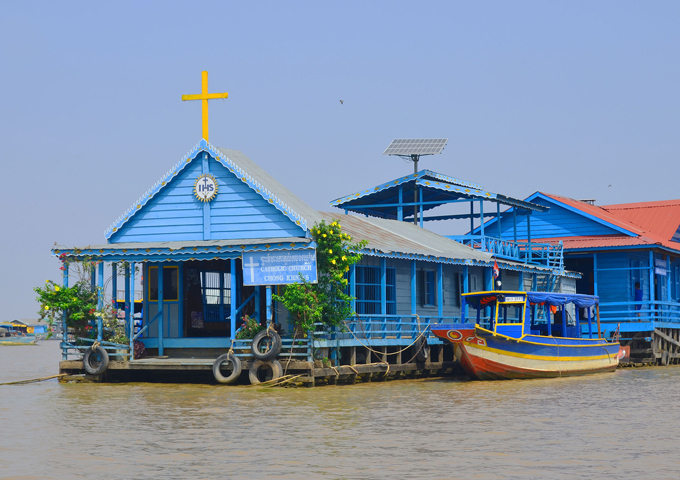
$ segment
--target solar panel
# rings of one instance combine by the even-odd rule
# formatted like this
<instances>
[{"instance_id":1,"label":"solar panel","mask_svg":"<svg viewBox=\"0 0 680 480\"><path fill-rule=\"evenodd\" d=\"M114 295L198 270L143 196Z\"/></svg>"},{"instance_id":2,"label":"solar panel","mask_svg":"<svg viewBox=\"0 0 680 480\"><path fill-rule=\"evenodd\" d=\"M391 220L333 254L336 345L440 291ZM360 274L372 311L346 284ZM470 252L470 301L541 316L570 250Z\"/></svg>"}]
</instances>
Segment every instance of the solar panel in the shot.
<instances>
[{"instance_id":1,"label":"solar panel","mask_svg":"<svg viewBox=\"0 0 680 480\"><path fill-rule=\"evenodd\" d=\"M406 156L413 155L422 155L439 154L447 144L448 139L394 139L383 153L385 155L402 155Z\"/></svg>"}]
</instances>

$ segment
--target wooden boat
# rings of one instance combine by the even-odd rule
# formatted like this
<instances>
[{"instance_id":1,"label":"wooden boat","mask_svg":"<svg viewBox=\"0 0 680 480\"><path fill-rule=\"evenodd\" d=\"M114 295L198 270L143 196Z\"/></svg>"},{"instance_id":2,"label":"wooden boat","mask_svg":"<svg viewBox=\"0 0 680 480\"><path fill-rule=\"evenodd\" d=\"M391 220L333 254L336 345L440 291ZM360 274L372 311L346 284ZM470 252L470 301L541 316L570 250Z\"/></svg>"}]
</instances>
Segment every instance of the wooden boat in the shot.
<instances>
[{"instance_id":1,"label":"wooden boat","mask_svg":"<svg viewBox=\"0 0 680 480\"><path fill-rule=\"evenodd\" d=\"M36 344L38 338L34 335L27 335L20 332L12 328L6 326L0 327L0 344L5 346L10 345L25 345Z\"/></svg>"},{"instance_id":2,"label":"wooden boat","mask_svg":"<svg viewBox=\"0 0 680 480\"><path fill-rule=\"evenodd\" d=\"M476 309L477 315L474 323L467 321L464 315L460 324L435 324L431 328L435 336L453 343L457 357L465 371L472 377L481 380L543 378L588 374L615 370L623 353L619 343L600 338L598 309L598 335L594 338L591 308L599 306L598 296L537 292L495 291L462 294L462 311ZM582 338L582 328L580 316L581 311L586 312L588 327L588 338ZM540 306L545 313L542 319L536 312Z\"/></svg>"}]
</instances>

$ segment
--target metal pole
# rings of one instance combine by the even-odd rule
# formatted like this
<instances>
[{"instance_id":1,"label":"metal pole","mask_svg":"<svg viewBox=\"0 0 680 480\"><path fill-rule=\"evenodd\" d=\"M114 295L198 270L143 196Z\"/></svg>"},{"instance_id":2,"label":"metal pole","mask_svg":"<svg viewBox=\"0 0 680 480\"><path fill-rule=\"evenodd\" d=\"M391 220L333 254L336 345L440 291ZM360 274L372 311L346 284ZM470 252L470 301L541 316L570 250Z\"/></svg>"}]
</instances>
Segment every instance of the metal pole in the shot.
<instances>
[{"instance_id":1,"label":"metal pole","mask_svg":"<svg viewBox=\"0 0 680 480\"><path fill-rule=\"evenodd\" d=\"M126 283L126 305L130 305L125 315L129 315L130 323L130 361L134 361L134 340L133 340L135 331L134 324L134 293L135 271L135 263L132 261L126 269L126 275L130 277ZM131 297L132 301L129 301Z\"/></svg>"},{"instance_id":2,"label":"metal pole","mask_svg":"<svg viewBox=\"0 0 680 480\"><path fill-rule=\"evenodd\" d=\"M418 225L418 208L417 204L418 200L418 190L416 186L416 180L414 176L414 225ZM418 167L419 155L412 155L411 157L414 164L414 175L418 173Z\"/></svg>"},{"instance_id":3,"label":"metal pole","mask_svg":"<svg viewBox=\"0 0 680 480\"><path fill-rule=\"evenodd\" d=\"M68 340L67 314L67 310L64 310L62 316L62 360L67 360L67 348L65 344ZM68 271L68 264L64 263L63 266L64 267L63 274L63 287L68 289L69 278Z\"/></svg>"}]
</instances>

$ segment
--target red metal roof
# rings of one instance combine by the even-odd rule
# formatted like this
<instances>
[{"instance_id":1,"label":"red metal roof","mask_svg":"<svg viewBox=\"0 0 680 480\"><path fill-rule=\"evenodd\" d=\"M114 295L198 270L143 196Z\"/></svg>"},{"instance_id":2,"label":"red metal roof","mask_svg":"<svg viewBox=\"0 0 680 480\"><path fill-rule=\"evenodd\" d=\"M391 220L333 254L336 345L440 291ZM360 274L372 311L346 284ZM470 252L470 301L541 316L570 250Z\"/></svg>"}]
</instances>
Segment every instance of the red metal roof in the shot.
<instances>
[{"instance_id":1,"label":"red metal roof","mask_svg":"<svg viewBox=\"0 0 680 480\"><path fill-rule=\"evenodd\" d=\"M674 250L680 250L680 243L671 240L680 225L680 200L675 200L596 206L580 201L552 194L542 193L545 195L578 210L629 231L636 233L636 236L619 235L605 236L590 236L543 238L539 242L556 243L561 240L565 249L580 249L629 246L659 245Z\"/></svg>"}]
</instances>

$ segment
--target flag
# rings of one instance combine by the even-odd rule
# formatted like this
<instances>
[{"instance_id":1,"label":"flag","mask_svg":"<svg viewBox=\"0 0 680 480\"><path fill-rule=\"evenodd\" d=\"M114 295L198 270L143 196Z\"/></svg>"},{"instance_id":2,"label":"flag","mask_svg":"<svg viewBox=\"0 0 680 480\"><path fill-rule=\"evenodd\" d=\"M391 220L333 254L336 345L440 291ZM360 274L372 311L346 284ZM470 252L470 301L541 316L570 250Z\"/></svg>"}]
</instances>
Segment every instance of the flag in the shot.
<instances>
[{"instance_id":1,"label":"flag","mask_svg":"<svg viewBox=\"0 0 680 480\"><path fill-rule=\"evenodd\" d=\"M500 274L498 265L496 261L497 260L494 260L493 271L493 275L494 279L496 279L498 278Z\"/></svg>"}]
</instances>

